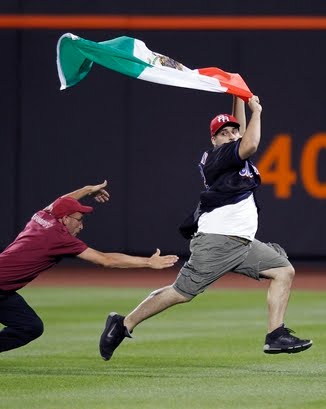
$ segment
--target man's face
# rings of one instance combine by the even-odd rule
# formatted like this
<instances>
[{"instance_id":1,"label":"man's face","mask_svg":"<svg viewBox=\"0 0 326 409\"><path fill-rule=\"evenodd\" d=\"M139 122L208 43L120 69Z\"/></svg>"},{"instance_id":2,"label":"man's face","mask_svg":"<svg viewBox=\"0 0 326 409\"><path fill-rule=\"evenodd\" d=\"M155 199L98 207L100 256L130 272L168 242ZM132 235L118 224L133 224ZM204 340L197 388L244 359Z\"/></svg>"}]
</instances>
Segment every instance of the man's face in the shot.
<instances>
[{"instance_id":1,"label":"man's face","mask_svg":"<svg viewBox=\"0 0 326 409\"><path fill-rule=\"evenodd\" d=\"M69 233L73 236L77 236L79 233L83 228L83 214L79 212L77 212L70 215L62 217L63 223L66 227Z\"/></svg>"},{"instance_id":2,"label":"man's face","mask_svg":"<svg viewBox=\"0 0 326 409\"><path fill-rule=\"evenodd\" d=\"M241 136L239 132L239 128L234 126L226 126L219 130L213 137L212 135L211 140L214 146L219 146L223 144L232 142L238 140Z\"/></svg>"}]
</instances>

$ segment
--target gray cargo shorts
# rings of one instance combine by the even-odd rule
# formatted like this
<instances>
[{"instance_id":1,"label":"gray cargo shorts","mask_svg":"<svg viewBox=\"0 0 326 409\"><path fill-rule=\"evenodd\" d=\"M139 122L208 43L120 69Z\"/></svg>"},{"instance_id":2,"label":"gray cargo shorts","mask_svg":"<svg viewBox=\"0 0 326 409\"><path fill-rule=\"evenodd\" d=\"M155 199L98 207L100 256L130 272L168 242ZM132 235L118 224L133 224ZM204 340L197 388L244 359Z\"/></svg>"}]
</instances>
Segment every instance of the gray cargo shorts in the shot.
<instances>
[{"instance_id":1,"label":"gray cargo shorts","mask_svg":"<svg viewBox=\"0 0 326 409\"><path fill-rule=\"evenodd\" d=\"M211 284L228 272L238 273L259 280L264 277L260 273L269 269L281 267L286 267L291 265L283 248L275 243L263 243L255 239L251 242L247 240L238 237L215 234L196 233L190 244L191 256L181 269L172 287L179 293L189 298L191 298L202 292Z\"/></svg>"}]
</instances>

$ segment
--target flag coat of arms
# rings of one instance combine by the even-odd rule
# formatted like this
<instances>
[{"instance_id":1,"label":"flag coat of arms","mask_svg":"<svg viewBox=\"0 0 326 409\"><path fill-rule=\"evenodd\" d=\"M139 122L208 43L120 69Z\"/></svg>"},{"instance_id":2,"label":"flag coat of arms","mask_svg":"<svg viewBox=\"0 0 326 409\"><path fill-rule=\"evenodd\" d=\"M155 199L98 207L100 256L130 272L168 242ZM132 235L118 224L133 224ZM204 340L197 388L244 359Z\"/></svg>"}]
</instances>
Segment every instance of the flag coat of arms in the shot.
<instances>
[{"instance_id":1,"label":"flag coat of arms","mask_svg":"<svg viewBox=\"0 0 326 409\"><path fill-rule=\"evenodd\" d=\"M241 76L236 73L229 73L215 67L191 69L167 56L149 50L143 41L126 36L124 36L101 42L95 42L87 40L70 33L66 33L59 38L57 45L57 66L62 90L77 84L89 73L94 63L128 76L143 80L166 85L222 93L228 93L238 96L246 101L253 95Z\"/></svg>"}]
</instances>

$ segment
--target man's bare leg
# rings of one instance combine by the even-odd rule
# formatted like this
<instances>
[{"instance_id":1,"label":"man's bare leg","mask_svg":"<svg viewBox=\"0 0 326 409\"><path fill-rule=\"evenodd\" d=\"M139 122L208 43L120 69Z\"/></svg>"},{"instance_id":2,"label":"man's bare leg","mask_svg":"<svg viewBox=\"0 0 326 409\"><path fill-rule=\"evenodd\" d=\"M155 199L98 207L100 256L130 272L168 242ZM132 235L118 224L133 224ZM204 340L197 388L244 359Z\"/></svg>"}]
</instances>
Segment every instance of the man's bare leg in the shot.
<instances>
[{"instance_id":1,"label":"man's bare leg","mask_svg":"<svg viewBox=\"0 0 326 409\"><path fill-rule=\"evenodd\" d=\"M269 315L268 326L268 332L271 332L283 324L286 311L288 304L289 297L293 279L295 274L294 268L290 265L291 266L276 268L272 269L261 272L263 276L271 279L270 285L268 290L267 299Z\"/></svg>"},{"instance_id":2,"label":"man's bare leg","mask_svg":"<svg viewBox=\"0 0 326 409\"><path fill-rule=\"evenodd\" d=\"M176 292L172 286L168 286L154 291L125 318L122 316L114 312L110 313L107 319L104 330L101 336L99 345L100 353L103 359L107 361L111 359L114 351L118 347L125 337L131 337L131 332L136 325L148 318L176 304L177 304L189 301L193 298L188 298Z\"/></svg>"},{"instance_id":3,"label":"man's bare leg","mask_svg":"<svg viewBox=\"0 0 326 409\"><path fill-rule=\"evenodd\" d=\"M308 339L301 339L292 335L292 331L284 326L284 320L290 294L291 287L295 272L291 265L286 267L270 269L261 273L262 275L271 279L267 297L269 314L268 327L268 333L266 336L264 348L264 352L269 354L290 353L295 353L303 351L310 348L312 345L312 341Z\"/></svg>"},{"instance_id":4,"label":"man's bare leg","mask_svg":"<svg viewBox=\"0 0 326 409\"><path fill-rule=\"evenodd\" d=\"M130 332L141 322L152 316L153 316L170 307L177 304L187 302L193 298L188 298L180 294L171 286L167 286L160 289L154 291L142 302L130 313L126 316L124 320L124 324Z\"/></svg>"}]
</instances>

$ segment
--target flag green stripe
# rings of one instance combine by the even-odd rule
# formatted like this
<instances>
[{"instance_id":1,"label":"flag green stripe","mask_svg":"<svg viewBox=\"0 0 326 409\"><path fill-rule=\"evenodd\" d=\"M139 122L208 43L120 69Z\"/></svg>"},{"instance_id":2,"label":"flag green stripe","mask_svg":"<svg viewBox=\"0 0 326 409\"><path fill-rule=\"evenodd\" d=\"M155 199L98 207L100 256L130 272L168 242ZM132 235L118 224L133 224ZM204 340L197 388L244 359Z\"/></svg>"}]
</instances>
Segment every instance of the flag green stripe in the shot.
<instances>
[{"instance_id":1,"label":"flag green stripe","mask_svg":"<svg viewBox=\"0 0 326 409\"><path fill-rule=\"evenodd\" d=\"M138 77L146 67L151 67L151 65L139 59L133 55L134 43L134 39L126 36L98 43L79 38L73 39L69 36L63 36L60 42L59 49L61 70L64 77L67 87L74 85L83 79L89 72L94 62L107 68L132 77Z\"/></svg>"},{"instance_id":2,"label":"flag green stripe","mask_svg":"<svg viewBox=\"0 0 326 409\"><path fill-rule=\"evenodd\" d=\"M93 62L86 58L78 49L75 45L75 41L67 37L63 37L60 42L59 47L60 57L60 61L58 61L58 66L60 62L60 69L61 73L60 78L62 83L64 83L68 87L75 85L85 77L91 69Z\"/></svg>"}]
</instances>

